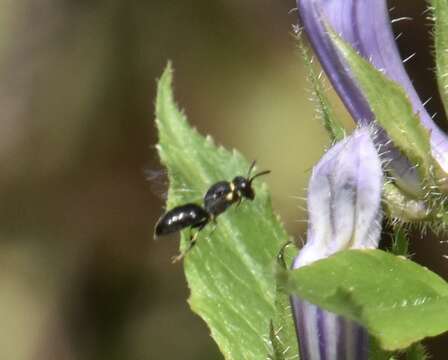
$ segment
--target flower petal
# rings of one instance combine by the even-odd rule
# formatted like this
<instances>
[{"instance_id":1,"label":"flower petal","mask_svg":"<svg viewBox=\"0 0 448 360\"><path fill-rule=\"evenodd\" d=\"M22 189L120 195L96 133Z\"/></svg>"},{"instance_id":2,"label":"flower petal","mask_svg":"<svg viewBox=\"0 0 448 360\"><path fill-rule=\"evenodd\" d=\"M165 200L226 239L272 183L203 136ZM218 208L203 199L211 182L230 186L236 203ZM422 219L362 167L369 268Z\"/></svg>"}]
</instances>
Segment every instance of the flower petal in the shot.
<instances>
[{"instance_id":1,"label":"flower petal","mask_svg":"<svg viewBox=\"0 0 448 360\"><path fill-rule=\"evenodd\" d=\"M367 127L356 130L352 135L334 145L322 158L314 168L310 179L308 193L309 227L307 237L307 243L300 253L296 261L295 267L302 266L314 261L328 256L338 251L351 248L376 248L379 240L381 213L380 205L383 182L381 163Z\"/></svg>"},{"instance_id":2,"label":"flower petal","mask_svg":"<svg viewBox=\"0 0 448 360\"><path fill-rule=\"evenodd\" d=\"M348 359L359 360L368 359L369 345L368 333L360 326L352 321L324 310L310 303L294 297L292 301L292 305L296 319L297 330L300 335L300 360L346 360Z\"/></svg>"},{"instance_id":3,"label":"flower petal","mask_svg":"<svg viewBox=\"0 0 448 360\"><path fill-rule=\"evenodd\" d=\"M448 137L437 127L424 107L415 90L404 67L398 51L390 23L386 1L382 0L361 1L353 0L298 0L298 5L301 22L318 57L328 77L354 119L359 123L363 124L372 122L374 117L363 95L357 86L353 78L344 65L344 61L338 53L325 28L325 23L329 24L343 39L349 43L364 57L370 60L374 66L384 72L387 76L401 85L405 90L413 106L414 111L419 114L422 122L431 132L432 153L443 169L448 172ZM408 177L410 182L416 177L415 173L397 152L393 152L391 165L394 169L396 175ZM384 139L379 138L385 143Z\"/></svg>"}]
</instances>

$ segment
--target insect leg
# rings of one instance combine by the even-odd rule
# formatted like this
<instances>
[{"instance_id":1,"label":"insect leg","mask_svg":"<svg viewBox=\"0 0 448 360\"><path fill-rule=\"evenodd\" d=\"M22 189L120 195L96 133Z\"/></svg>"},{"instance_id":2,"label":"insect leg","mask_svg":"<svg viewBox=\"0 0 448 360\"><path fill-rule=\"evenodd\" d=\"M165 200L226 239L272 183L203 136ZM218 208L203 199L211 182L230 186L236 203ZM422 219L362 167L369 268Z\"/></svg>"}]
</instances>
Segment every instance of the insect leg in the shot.
<instances>
[{"instance_id":1,"label":"insect leg","mask_svg":"<svg viewBox=\"0 0 448 360\"><path fill-rule=\"evenodd\" d=\"M211 232L210 230L209 236L211 236L215 231L217 227L217 223L216 220L213 220L213 226Z\"/></svg>"},{"instance_id":2,"label":"insect leg","mask_svg":"<svg viewBox=\"0 0 448 360\"><path fill-rule=\"evenodd\" d=\"M241 195L238 199L236 206L237 209L240 205L242 201L242 197Z\"/></svg>"},{"instance_id":3,"label":"insect leg","mask_svg":"<svg viewBox=\"0 0 448 360\"><path fill-rule=\"evenodd\" d=\"M193 248L197 241L197 238L200 231L207 225L209 220L207 219L206 219L200 223L193 226L191 227L194 228L198 228L196 232L192 235L190 235L190 239L188 248L183 252L180 253L172 258L172 263L175 263L183 259L186 254Z\"/></svg>"}]
</instances>

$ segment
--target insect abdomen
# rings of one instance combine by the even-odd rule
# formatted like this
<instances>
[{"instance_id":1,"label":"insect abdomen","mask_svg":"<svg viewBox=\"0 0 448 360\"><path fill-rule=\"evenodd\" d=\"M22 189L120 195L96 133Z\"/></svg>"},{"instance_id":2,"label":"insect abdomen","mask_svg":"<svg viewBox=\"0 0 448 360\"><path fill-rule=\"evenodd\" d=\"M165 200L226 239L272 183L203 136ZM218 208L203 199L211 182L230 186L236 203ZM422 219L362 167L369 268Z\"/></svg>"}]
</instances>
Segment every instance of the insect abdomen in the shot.
<instances>
[{"instance_id":1,"label":"insect abdomen","mask_svg":"<svg viewBox=\"0 0 448 360\"><path fill-rule=\"evenodd\" d=\"M203 208L198 205L194 204L184 204L186 205L179 206L172 209L162 216L157 223L155 229L155 236L161 236L177 232L187 227L194 227L202 224L209 220L209 215Z\"/></svg>"}]
</instances>

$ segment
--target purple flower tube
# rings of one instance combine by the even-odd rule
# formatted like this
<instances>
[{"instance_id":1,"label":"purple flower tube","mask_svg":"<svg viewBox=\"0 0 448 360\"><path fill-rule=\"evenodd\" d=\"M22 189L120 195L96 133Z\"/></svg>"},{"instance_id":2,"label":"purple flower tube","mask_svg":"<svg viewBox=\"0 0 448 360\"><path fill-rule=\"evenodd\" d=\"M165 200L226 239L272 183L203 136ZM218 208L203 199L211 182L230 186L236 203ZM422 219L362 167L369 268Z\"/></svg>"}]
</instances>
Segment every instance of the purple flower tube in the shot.
<instances>
[{"instance_id":1,"label":"purple flower tube","mask_svg":"<svg viewBox=\"0 0 448 360\"><path fill-rule=\"evenodd\" d=\"M402 63L391 27L386 0L370 0L366 1L352 0L297 0L300 21L320 62L330 81L354 119L359 124L369 124L373 122L374 116L364 96L358 87L355 80L345 64L344 60L333 43L326 30L325 24L329 25L363 57L370 60L373 66L382 71L388 77L402 86L412 104L414 110L419 116L423 125L430 130L431 138L432 155L438 162L443 170L448 171L448 138L436 125L424 107L416 92ZM402 155L393 148L389 148L390 152L390 170L406 188L415 189L419 182L416 171ZM379 143L387 144L387 138L384 134L378 137Z\"/></svg>"},{"instance_id":2,"label":"purple flower tube","mask_svg":"<svg viewBox=\"0 0 448 360\"><path fill-rule=\"evenodd\" d=\"M336 144L327 152L313 169L309 184L308 197L309 225L306 244L299 253L293 264L294 269L305 266L345 249L377 248L381 230L381 194L383 183L383 177L380 159L370 135L370 128L360 128L348 137ZM293 295L292 302L302 360L319 360L368 359L368 334L364 329L352 321L328 312Z\"/></svg>"}]
</instances>

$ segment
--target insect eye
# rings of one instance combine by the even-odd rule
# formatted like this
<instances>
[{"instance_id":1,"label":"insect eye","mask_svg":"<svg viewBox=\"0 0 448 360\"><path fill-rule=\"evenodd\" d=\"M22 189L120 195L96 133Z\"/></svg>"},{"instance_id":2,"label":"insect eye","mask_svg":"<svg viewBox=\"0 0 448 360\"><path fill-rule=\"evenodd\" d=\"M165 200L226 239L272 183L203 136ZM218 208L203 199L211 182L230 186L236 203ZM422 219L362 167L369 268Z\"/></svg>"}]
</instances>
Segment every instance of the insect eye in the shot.
<instances>
[{"instance_id":1,"label":"insect eye","mask_svg":"<svg viewBox=\"0 0 448 360\"><path fill-rule=\"evenodd\" d=\"M240 189L245 189L247 187L247 183L243 181L244 182L240 182L238 186Z\"/></svg>"}]
</instances>

